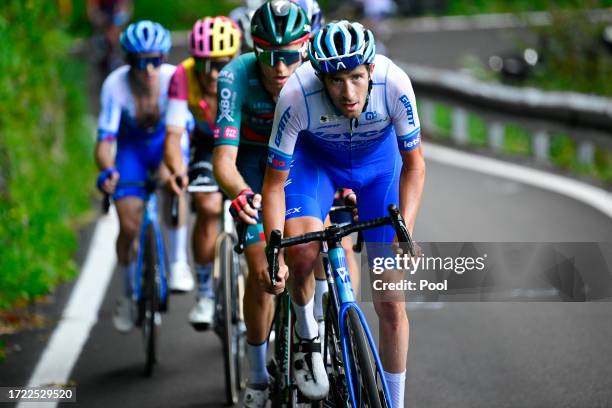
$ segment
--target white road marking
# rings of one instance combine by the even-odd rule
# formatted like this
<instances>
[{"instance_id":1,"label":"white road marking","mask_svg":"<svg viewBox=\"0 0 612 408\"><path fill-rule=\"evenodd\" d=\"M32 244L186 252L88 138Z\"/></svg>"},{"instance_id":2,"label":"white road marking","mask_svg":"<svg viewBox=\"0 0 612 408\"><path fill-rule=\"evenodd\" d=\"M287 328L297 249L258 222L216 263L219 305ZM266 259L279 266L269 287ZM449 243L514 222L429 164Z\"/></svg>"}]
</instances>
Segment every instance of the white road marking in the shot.
<instances>
[{"instance_id":1,"label":"white road marking","mask_svg":"<svg viewBox=\"0 0 612 408\"><path fill-rule=\"evenodd\" d=\"M49 384L65 384L77 360L93 326L97 322L99 309L116 264L115 241L118 231L118 221L114 207L111 207L108 215L100 218L96 225L94 234L91 241L89 251L79 278L73 289L69 300L61 319L53 333L29 381L28 386L33 387ZM19 402L18 408L27 408L39 405L48 408L58 404L48 402L36 404L29 402Z\"/></svg>"}]
</instances>

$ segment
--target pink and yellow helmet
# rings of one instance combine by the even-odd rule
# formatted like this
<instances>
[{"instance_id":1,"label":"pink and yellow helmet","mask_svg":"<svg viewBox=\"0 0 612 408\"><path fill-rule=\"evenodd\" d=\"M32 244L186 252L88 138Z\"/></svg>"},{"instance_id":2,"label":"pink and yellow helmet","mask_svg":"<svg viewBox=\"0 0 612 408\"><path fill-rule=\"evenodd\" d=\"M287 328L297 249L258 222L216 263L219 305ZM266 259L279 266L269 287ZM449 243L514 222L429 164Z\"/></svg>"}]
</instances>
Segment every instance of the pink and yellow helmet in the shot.
<instances>
[{"instance_id":1,"label":"pink and yellow helmet","mask_svg":"<svg viewBox=\"0 0 612 408\"><path fill-rule=\"evenodd\" d=\"M196 21L189 36L189 50L191 55L195 57L209 58L222 57L232 57L239 51L241 43L241 31L237 24L232 20L225 16L218 16L214 17L206 17Z\"/></svg>"}]
</instances>

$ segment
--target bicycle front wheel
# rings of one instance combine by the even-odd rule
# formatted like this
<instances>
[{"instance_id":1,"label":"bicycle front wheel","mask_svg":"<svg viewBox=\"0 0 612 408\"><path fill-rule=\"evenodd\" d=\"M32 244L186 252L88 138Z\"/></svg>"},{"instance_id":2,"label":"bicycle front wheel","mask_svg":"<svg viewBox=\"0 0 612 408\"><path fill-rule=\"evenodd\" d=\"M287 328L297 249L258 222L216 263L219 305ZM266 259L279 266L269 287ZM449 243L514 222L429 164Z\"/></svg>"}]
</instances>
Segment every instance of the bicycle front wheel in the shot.
<instances>
[{"instance_id":1,"label":"bicycle front wheel","mask_svg":"<svg viewBox=\"0 0 612 408\"><path fill-rule=\"evenodd\" d=\"M155 322L159 304L159 297L160 255L157 248L154 228L152 224L149 224L145 233L145 240L143 248L143 282L142 286L143 290L143 304L141 310L143 314L142 325L143 343L144 341L146 359L145 366L145 376L152 376L154 366L157 361L157 326Z\"/></svg>"},{"instance_id":2,"label":"bicycle front wheel","mask_svg":"<svg viewBox=\"0 0 612 408\"><path fill-rule=\"evenodd\" d=\"M217 294L218 298L218 305L220 332L223 344L224 364L225 368L226 400L229 405L235 405L238 401L244 373L242 363L244 352L245 342L243 330L240 324L238 278L240 271L240 261L233 249L234 241L231 235L225 233L218 242L216 262L218 262L219 284Z\"/></svg>"},{"instance_id":3,"label":"bicycle front wheel","mask_svg":"<svg viewBox=\"0 0 612 408\"><path fill-rule=\"evenodd\" d=\"M359 407L378 408L389 408L385 398L382 380L382 373L378 373L374 359L369 344L367 337L358 314L352 307L347 310L346 321L349 334L350 354L353 382L353 388L356 400L355 405Z\"/></svg>"}]
</instances>

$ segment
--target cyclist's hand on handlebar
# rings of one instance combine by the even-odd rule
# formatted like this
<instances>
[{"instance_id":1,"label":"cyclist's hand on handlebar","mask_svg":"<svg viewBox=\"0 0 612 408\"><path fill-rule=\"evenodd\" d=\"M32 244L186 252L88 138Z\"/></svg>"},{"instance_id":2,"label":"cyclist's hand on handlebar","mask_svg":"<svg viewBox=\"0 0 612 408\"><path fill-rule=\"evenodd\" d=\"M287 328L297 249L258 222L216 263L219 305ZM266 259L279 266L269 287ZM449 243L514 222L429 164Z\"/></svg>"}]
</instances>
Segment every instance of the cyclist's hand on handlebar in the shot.
<instances>
[{"instance_id":1,"label":"cyclist's hand on handlebar","mask_svg":"<svg viewBox=\"0 0 612 408\"><path fill-rule=\"evenodd\" d=\"M262 290L273 295L281 294L284 290L288 276L288 267L284 264L280 264L276 278L276 284L273 286L270 279L270 275L267 266L259 271L259 282L261 290Z\"/></svg>"},{"instance_id":2,"label":"cyclist's hand on handlebar","mask_svg":"<svg viewBox=\"0 0 612 408\"><path fill-rule=\"evenodd\" d=\"M392 244L392 248L394 253L397 254L402 255L406 252L409 254L409 251L405 251L404 250L401 246L402 245L408 245L405 243L399 243L396 235ZM412 242L413 246L414 253L415 253L414 257L419 257L424 254L423 253L422 249L418 243L417 242L413 240Z\"/></svg>"},{"instance_id":3,"label":"cyclist's hand on handlebar","mask_svg":"<svg viewBox=\"0 0 612 408\"><path fill-rule=\"evenodd\" d=\"M352 212L353 223L354 222L358 222L357 202L357 198L356 194L352 189L344 188L341 192L341 198L342 198L345 205L353 206L354 208Z\"/></svg>"},{"instance_id":4,"label":"cyclist's hand on handlebar","mask_svg":"<svg viewBox=\"0 0 612 408\"><path fill-rule=\"evenodd\" d=\"M183 173L181 174L174 174L169 177L167 184L168 187L171 192L177 195L181 195L188 184L188 179L187 174Z\"/></svg>"},{"instance_id":5,"label":"cyclist's hand on handlebar","mask_svg":"<svg viewBox=\"0 0 612 408\"><path fill-rule=\"evenodd\" d=\"M97 186L100 191L104 193L110 194L114 194L119 178L119 174L115 168L111 167L101 171L98 176L97 181Z\"/></svg>"},{"instance_id":6,"label":"cyclist's hand on handlebar","mask_svg":"<svg viewBox=\"0 0 612 408\"><path fill-rule=\"evenodd\" d=\"M258 224L258 214L257 209L261 208L261 201L262 199L260 194L255 194L251 189L245 189L231 202L230 211L235 220L240 220L248 224Z\"/></svg>"}]
</instances>

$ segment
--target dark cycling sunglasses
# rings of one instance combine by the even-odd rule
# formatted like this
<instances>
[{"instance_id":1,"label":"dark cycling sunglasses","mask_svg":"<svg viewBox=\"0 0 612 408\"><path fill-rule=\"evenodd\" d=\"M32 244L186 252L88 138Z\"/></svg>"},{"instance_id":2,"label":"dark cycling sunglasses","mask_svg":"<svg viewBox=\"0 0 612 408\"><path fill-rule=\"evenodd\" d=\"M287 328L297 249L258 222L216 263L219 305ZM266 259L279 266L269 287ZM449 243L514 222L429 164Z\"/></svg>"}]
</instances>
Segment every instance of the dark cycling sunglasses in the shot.
<instances>
[{"instance_id":1,"label":"dark cycling sunglasses","mask_svg":"<svg viewBox=\"0 0 612 408\"><path fill-rule=\"evenodd\" d=\"M227 60L215 60L203 58L194 58L195 62L195 70L198 72L203 72L209 74L214 70L219 72L231 61Z\"/></svg>"},{"instance_id":2,"label":"dark cycling sunglasses","mask_svg":"<svg viewBox=\"0 0 612 408\"><path fill-rule=\"evenodd\" d=\"M260 48L256 47L256 54L259 61L267 65L272 66L281 61L287 65L291 65L301 61L302 57L303 50L264 50Z\"/></svg>"},{"instance_id":3,"label":"dark cycling sunglasses","mask_svg":"<svg viewBox=\"0 0 612 408\"><path fill-rule=\"evenodd\" d=\"M150 63L153 67L157 68L161 66L164 60L163 56L157 56L155 57L131 57L129 62L131 66L137 69L141 70L145 70Z\"/></svg>"}]
</instances>

